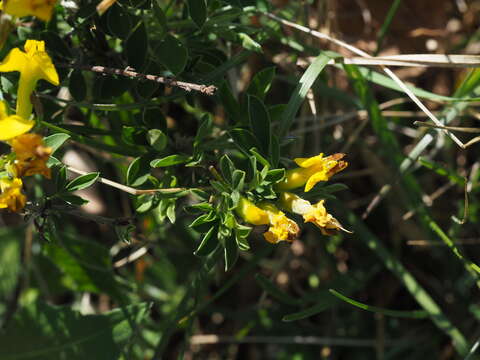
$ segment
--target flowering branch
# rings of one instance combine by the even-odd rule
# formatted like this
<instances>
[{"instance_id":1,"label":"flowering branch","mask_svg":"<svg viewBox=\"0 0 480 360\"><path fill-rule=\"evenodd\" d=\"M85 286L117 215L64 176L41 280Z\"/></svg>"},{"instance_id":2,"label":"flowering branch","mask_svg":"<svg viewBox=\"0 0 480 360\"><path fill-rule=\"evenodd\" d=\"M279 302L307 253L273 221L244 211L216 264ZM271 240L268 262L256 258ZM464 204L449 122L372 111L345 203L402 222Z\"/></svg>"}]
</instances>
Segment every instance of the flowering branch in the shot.
<instances>
[{"instance_id":1,"label":"flowering branch","mask_svg":"<svg viewBox=\"0 0 480 360\"><path fill-rule=\"evenodd\" d=\"M178 87L188 92L197 91L210 96L215 94L217 87L213 85L208 85L198 84L180 81L171 78L153 75L144 74L133 71L128 67L124 69L111 68L97 65L95 66L72 64L57 64L58 67L71 68L105 74L116 75L152 81L174 87Z\"/></svg>"}]
</instances>

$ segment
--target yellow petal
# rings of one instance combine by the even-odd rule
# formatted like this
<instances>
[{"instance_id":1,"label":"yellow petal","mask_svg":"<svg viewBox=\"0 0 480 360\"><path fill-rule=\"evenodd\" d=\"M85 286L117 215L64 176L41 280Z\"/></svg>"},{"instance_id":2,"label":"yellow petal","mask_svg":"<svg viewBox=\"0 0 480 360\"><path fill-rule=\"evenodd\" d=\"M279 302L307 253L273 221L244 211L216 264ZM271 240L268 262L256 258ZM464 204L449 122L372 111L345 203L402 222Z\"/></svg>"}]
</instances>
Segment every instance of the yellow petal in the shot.
<instances>
[{"instance_id":1,"label":"yellow petal","mask_svg":"<svg viewBox=\"0 0 480 360\"><path fill-rule=\"evenodd\" d=\"M323 153L321 153L318 155L313 157L307 158L295 158L294 160L297 165L303 168L305 168L313 166L319 164L321 164L323 160Z\"/></svg>"},{"instance_id":2,"label":"yellow petal","mask_svg":"<svg viewBox=\"0 0 480 360\"><path fill-rule=\"evenodd\" d=\"M12 115L7 117L0 120L0 140L4 141L8 140L25 133L29 131L33 127L35 123L33 120L26 120L16 115Z\"/></svg>"},{"instance_id":3,"label":"yellow petal","mask_svg":"<svg viewBox=\"0 0 480 360\"><path fill-rule=\"evenodd\" d=\"M28 58L29 59L28 68L31 72L30 77L37 79L43 79L57 86L59 83L59 79L58 74L54 66L50 57L45 50L45 45L44 41L31 40L27 40L24 47ZM26 71L26 67L24 71Z\"/></svg>"},{"instance_id":4,"label":"yellow petal","mask_svg":"<svg viewBox=\"0 0 480 360\"><path fill-rule=\"evenodd\" d=\"M237 206L236 210L239 215L248 223L255 225L261 225L269 223L268 215L265 211L261 209L245 198L241 197Z\"/></svg>"},{"instance_id":5,"label":"yellow petal","mask_svg":"<svg viewBox=\"0 0 480 360\"><path fill-rule=\"evenodd\" d=\"M0 64L0 72L22 71L25 67L28 61L26 53L17 48L13 48Z\"/></svg>"},{"instance_id":6,"label":"yellow petal","mask_svg":"<svg viewBox=\"0 0 480 360\"><path fill-rule=\"evenodd\" d=\"M309 192L318 182L323 181L327 181L328 179L327 172L324 170L317 172L311 176L310 177L307 181L305 185L305 189L304 190L305 192Z\"/></svg>"},{"instance_id":7,"label":"yellow petal","mask_svg":"<svg viewBox=\"0 0 480 360\"><path fill-rule=\"evenodd\" d=\"M4 0L4 12L11 15L19 17L28 16L33 15L44 21L49 21L52 15L56 0Z\"/></svg>"}]
</instances>

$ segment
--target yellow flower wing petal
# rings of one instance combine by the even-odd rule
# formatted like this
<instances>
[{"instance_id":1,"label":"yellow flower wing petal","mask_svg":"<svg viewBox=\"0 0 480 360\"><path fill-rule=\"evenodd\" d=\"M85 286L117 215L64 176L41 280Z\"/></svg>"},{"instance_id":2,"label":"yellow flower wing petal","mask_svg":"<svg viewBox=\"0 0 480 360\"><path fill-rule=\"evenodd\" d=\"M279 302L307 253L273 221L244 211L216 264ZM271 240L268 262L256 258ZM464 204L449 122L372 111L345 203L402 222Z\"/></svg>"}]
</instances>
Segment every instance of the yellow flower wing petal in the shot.
<instances>
[{"instance_id":1,"label":"yellow flower wing petal","mask_svg":"<svg viewBox=\"0 0 480 360\"><path fill-rule=\"evenodd\" d=\"M11 50L0 64L0 72L4 72L21 71L27 66L28 61L27 56L24 52L17 48Z\"/></svg>"},{"instance_id":2,"label":"yellow flower wing petal","mask_svg":"<svg viewBox=\"0 0 480 360\"><path fill-rule=\"evenodd\" d=\"M323 160L323 153L321 153L318 155L313 157L307 158L295 158L294 160L297 165L303 168L307 168L314 165L321 164Z\"/></svg>"},{"instance_id":3,"label":"yellow flower wing petal","mask_svg":"<svg viewBox=\"0 0 480 360\"><path fill-rule=\"evenodd\" d=\"M26 120L17 115L13 115L7 117L0 120L0 140L4 141L8 140L25 133L29 131L33 127L35 123L33 120Z\"/></svg>"},{"instance_id":4,"label":"yellow flower wing petal","mask_svg":"<svg viewBox=\"0 0 480 360\"><path fill-rule=\"evenodd\" d=\"M312 175L307 181L305 185L305 189L304 190L305 192L309 192L318 182L323 181L327 181L328 179L328 177L325 171L319 171Z\"/></svg>"},{"instance_id":5,"label":"yellow flower wing petal","mask_svg":"<svg viewBox=\"0 0 480 360\"><path fill-rule=\"evenodd\" d=\"M48 60L48 64L44 64L43 72L43 76L42 78L47 81L56 86L60 85L59 84L59 77L57 72L56 69L47 54Z\"/></svg>"}]
</instances>

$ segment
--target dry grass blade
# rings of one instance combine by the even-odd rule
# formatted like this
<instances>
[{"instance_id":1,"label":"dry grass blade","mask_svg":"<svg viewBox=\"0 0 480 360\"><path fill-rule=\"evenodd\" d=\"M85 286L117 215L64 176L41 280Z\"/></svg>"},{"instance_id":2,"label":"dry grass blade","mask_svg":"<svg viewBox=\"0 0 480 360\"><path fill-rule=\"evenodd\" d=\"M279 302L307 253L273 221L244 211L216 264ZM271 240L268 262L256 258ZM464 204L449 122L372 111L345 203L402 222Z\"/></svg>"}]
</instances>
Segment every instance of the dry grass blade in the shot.
<instances>
[{"instance_id":1,"label":"dry grass blade","mask_svg":"<svg viewBox=\"0 0 480 360\"><path fill-rule=\"evenodd\" d=\"M329 64L342 63L348 64L363 65L395 66L416 67L450 67L473 68L480 67L480 56L474 55L429 54L428 54L401 54L403 55L398 55L374 57L363 57L341 58L332 60Z\"/></svg>"}]
</instances>

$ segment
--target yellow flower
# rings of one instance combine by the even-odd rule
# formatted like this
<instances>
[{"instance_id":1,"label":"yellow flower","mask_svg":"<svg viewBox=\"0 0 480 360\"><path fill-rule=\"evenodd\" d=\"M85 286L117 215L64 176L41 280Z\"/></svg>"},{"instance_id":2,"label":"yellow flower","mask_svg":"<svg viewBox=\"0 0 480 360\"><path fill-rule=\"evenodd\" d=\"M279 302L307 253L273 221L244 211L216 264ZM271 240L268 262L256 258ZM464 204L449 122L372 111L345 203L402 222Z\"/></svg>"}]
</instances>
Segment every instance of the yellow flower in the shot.
<instances>
[{"instance_id":1,"label":"yellow flower","mask_svg":"<svg viewBox=\"0 0 480 360\"><path fill-rule=\"evenodd\" d=\"M276 185L276 190L288 190L297 188L305 185L304 191L307 192L313 188L315 184L321 181L327 181L331 176L347 167L348 163L341 160L346 154L338 153L325 157L323 157L323 153L318 154L320 155L308 158L295 158L294 160L299 167L287 171L284 180Z\"/></svg>"},{"instance_id":2,"label":"yellow flower","mask_svg":"<svg viewBox=\"0 0 480 360\"><path fill-rule=\"evenodd\" d=\"M263 210L254 205L252 202L243 197L241 197L237 206L236 210L239 215L247 222L254 225L263 225L269 223L268 214Z\"/></svg>"},{"instance_id":3,"label":"yellow flower","mask_svg":"<svg viewBox=\"0 0 480 360\"><path fill-rule=\"evenodd\" d=\"M28 133L16 137L11 141L11 145L16 156L15 164L16 172L16 176L22 177L37 174L41 174L47 178L51 178L51 171L46 165L47 162L52 151L52 149L44 146L42 137L38 134Z\"/></svg>"},{"instance_id":4,"label":"yellow flower","mask_svg":"<svg viewBox=\"0 0 480 360\"><path fill-rule=\"evenodd\" d=\"M33 120L27 120L17 115L12 115L8 116L6 104L4 102L0 102L0 140L5 141L13 138L27 132L32 128L35 123Z\"/></svg>"},{"instance_id":5,"label":"yellow flower","mask_svg":"<svg viewBox=\"0 0 480 360\"><path fill-rule=\"evenodd\" d=\"M294 194L285 192L280 195L280 201L283 207L289 211L303 216L305 222L312 222L319 228L323 235L332 235L336 233L340 230L350 233L350 231L344 229L338 220L328 213L324 205L325 200L321 200L313 206L309 201L305 200Z\"/></svg>"},{"instance_id":6,"label":"yellow flower","mask_svg":"<svg viewBox=\"0 0 480 360\"><path fill-rule=\"evenodd\" d=\"M49 21L52 15L53 9L57 0L4 0L2 4L2 10L6 13L15 16L20 17L32 15L35 16L44 21Z\"/></svg>"},{"instance_id":7,"label":"yellow flower","mask_svg":"<svg viewBox=\"0 0 480 360\"><path fill-rule=\"evenodd\" d=\"M245 221L254 225L269 225L268 231L263 234L265 239L270 242L275 244L281 241L292 241L299 236L300 230L297 224L292 220L286 217L284 213L271 204L267 203L263 203L258 207L248 200L242 197L237 208L237 212Z\"/></svg>"},{"instance_id":8,"label":"yellow flower","mask_svg":"<svg viewBox=\"0 0 480 360\"><path fill-rule=\"evenodd\" d=\"M26 200L25 195L21 192L22 186L22 180L18 178L11 179L7 177L0 178L0 188L1 192L0 197L0 208L7 208L13 212L17 212L21 210L25 206Z\"/></svg>"},{"instance_id":9,"label":"yellow flower","mask_svg":"<svg viewBox=\"0 0 480 360\"><path fill-rule=\"evenodd\" d=\"M269 242L275 244L281 241L288 241L290 242L294 240L298 237L300 233L300 229L296 222L290 219L281 211L271 204L260 204L261 208L266 211L269 217L269 221L270 225L268 231L263 234L265 239Z\"/></svg>"},{"instance_id":10,"label":"yellow flower","mask_svg":"<svg viewBox=\"0 0 480 360\"><path fill-rule=\"evenodd\" d=\"M57 72L50 57L45 51L45 44L43 41L27 40L24 47L26 52L21 51L18 47L11 50L2 63L0 63L0 72L20 71L20 77L17 98L16 114L24 119L29 119L32 111L32 105L30 97L35 88L37 81L43 79L55 85L59 85L59 80Z\"/></svg>"}]
</instances>

